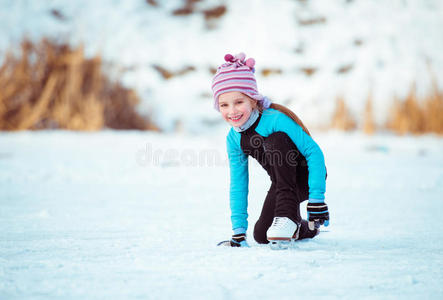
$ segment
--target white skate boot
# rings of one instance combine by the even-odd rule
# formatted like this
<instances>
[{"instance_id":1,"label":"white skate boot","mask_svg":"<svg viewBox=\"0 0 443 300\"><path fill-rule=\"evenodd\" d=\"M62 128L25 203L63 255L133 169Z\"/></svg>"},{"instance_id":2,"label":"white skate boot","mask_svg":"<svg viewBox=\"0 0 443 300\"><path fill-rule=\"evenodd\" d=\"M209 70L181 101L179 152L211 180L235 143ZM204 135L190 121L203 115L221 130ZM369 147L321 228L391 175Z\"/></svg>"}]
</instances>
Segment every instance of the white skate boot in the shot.
<instances>
[{"instance_id":1,"label":"white skate boot","mask_svg":"<svg viewBox=\"0 0 443 300\"><path fill-rule=\"evenodd\" d=\"M274 217L272 224L267 231L267 239L270 243L271 249L276 250L286 249L289 247L291 240L297 240L299 236L300 224L294 222L290 219L286 217Z\"/></svg>"}]
</instances>

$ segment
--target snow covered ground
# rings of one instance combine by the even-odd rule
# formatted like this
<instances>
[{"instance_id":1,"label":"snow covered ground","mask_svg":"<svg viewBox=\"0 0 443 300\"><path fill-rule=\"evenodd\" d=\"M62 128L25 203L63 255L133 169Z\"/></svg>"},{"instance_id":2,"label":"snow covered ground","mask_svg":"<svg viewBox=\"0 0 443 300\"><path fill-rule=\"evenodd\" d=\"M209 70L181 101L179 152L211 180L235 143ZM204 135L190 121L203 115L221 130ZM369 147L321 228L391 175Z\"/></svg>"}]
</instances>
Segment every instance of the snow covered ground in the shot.
<instances>
[{"instance_id":1,"label":"snow covered ground","mask_svg":"<svg viewBox=\"0 0 443 300\"><path fill-rule=\"evenodd\" d=\"M40 132L1 133L0 138L0 299L115 299L132 298L155 299L282 299L321 298L435 299L443 297L443 223L441 219L443 186L443 140L432 136L399 138L391 135L363 136L358 134L314 133L315 138L324 150L328 169L327 198L331 214L331 225L315 239L298 242L295 248L287 251L273 251L252 241L252 230L270 182L260 166L251 160L249 249L217 248L216 243L230 236L228 196L228 170L225 159L224 131L208 136L164 135L148 132L113 132L85 133L44 131ZM211 163L203 157L219 158Z\"/></svg>"},{"instance_id":2,"label":"snow covered ground","mask_svg":"<svg viewBox=\"0 0 443 300\"><path fill-rule=\"evenodd\" d=\"M196 2L196 13L187 16L173 17L172 11L183 6L183 0L169 0L155 1L160 5L153 7L143 0L82 0L72 1L62 0L40 1L18 0L0 0L0 64L7 48L19 44L24 35L37 41L46 36L76 44L84 44L87 56L100 54L104 61L129 71L117 75L124 84L135 89L143 101L139 108L141 112L151 112L162 129L172 131L178 121L187 132L199 132L209 124L220 124L218 116L212 113L211 86L212 75L209 70L220 65L225 54L243 52L255 58L259 91L274 101L287 105L302 115L307 126L329 126L337 96L343 96L360 125L367 98L372 93L376 121L380 126L386 121L394 96L405 98L414 82L420 98L431 92L432 74L443 89L443 2L439 0L365 0L355 1L335 0L331 1L313 0L306 1L284 0L208 0ZM218 20L216 28L210 30L206 28L202 10L215 7L221 4L227 5L226 14ZM195 71L165 81L153 67L153 63L175 72L190 65ZM283 73L265 77L261 73L265 68L278 69ZM306 74L306 69L312 69L312 75Z\"/></svg>"}]
</instances>

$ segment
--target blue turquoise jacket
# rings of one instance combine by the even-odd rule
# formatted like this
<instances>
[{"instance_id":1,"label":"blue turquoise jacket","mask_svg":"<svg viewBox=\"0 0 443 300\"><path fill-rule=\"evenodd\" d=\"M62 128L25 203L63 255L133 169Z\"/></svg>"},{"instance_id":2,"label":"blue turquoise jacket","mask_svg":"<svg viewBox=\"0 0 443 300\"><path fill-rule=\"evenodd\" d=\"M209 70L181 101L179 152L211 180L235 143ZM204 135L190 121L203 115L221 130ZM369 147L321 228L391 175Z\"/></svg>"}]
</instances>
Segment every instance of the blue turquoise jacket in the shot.
<instances>
[{"instance_id":1,"label":"blue turquoise jacket","mask_svg":"<svg viewBox=\"0 0 443 300\"><path fill-rule=\"evenodd\" d=\"M271 134L278 131L285 132L292 140L300 152L306 159L308 166L309 175L308 179L309 191L309 199L324 200L326 171L323 153L317 144L298 124L285 114L277 110L269 108L264 111L255 130L257 133L265 138ZM227 149L230 167L230 202L232 229L242 228L247 229L248 224L247 220L248 216L247 210L248 202L248 186L249 182L248 165L248 159L246 155L242 150L240 144L241 134L233 129L232 127L227 136Z\"/></svg>"}]
</instances>

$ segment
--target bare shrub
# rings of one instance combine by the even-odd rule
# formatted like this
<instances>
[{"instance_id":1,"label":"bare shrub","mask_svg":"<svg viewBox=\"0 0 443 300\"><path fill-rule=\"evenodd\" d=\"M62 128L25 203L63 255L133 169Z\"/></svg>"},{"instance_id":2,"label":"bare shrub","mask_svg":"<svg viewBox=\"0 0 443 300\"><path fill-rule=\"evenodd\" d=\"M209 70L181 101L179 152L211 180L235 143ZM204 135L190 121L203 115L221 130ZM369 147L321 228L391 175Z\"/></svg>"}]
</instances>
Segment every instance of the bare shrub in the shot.
<instances>
[{"instance_id":1,"label":"bare shrub","mask_svg":"<svg viewBox=\"0 0 443 300\"><path fill-rule=\"evenodd\" d=\"M172 78L178 76L184 75L188 73L196 70L196 68L192 66L186 66L176 71L172 71L165 68L159 65L155 64L152 67L157 71L158 71L163 78L163 79L167 80Z\"/></svg>"},{"instance_id":2,"label":"bare shrub","mask_svg":"<svg viewBox=\"0 0 443 300\"><path fill-rule=\"evenodd\" d=\"M390 115L385 127L397 133L402 134L411 133L416 134L431 133L443 134L443 93L439 91L437 85L434 80L432 92L422 100L417 98L415 85L412 86L406 98L402 100L396 98L392 106Z\"/></svg>"},{"instance_id":3,"label":"bare shrub","mask_svg":"<svg viewBox=\"0 0 443 300\"><path fill-rule=\"evenodd\" d=\"M148 4L152 6L157 7L158 5L157 1L155 0L146 0L147 4Z\"/></svg>"},{"instance_id":4,"label":"bare shrub","mask_svg":"<svg viewBox=\"0 0 443 300\"><path fill-rule=\"evenodd\" d=\"M376 125L374 119L373 110L372 97L370 94L367 99L366 105L365 108L363 124L363 131L367 134L373 134L376 130Z\"/></svg>"},{"instance_id":5,"label":"bare shrub","mask_svg":"<svg viewBox=\"0 0 443 300\"><path fill-rule=\"evenodd\" d=\"M282 74L282 70L278 68L264 68L261 73L262 73L263 76L266 77L270 75L276 74L277 75Z\"/></svg>"},{"instance_id":6,"label":"bare shrub","mask_svg":"<svg viewBox=\"0 0 443 300\"><path fill-rule=\"evenodd\" d=\"M105 127L117 129L150 129L157 130L156 126L136 112L136 106L139 102L139 98L134 91L126 88L117 82L113 82L103 74L101 58L97 56L90 59L85 57L81 46L74 49L66 44L60 44L44 39L37 43L24 39L21 45L21 54L18 58L8 52L0 69L0 124L0 130L17 130L55 128L78 130L98 130Z\"/></svg>"},{"instance_id":7,"label":"bare shrub","mask_svg":"<svg viewBox=\"0 0 443 300\"><path fill-rule=\"evenodd\" d=\"M301 70L305 75L309 77L310 76L312 76L316 71L317 73L317 68L313 67L302 67L304 68L300 68L300 72Z\"/></svg>"},{"instance_id":8,"label":"bare shrub","mask_svg":"<svg viewBox=\"0 0 443 300\"><path fill-rule=\"evenodd\" d=\"M333 116L331 126L333 128L348 131L348 130L352 130L356 128L356 123L351 114L346 106L344 99L342 97L338 97L336 103L336 109Z\"/></svg>"},{"instance_id":9,"label":"bare shrub","mask_svg":"<svg viewBox=\"0 0 443 300\"><path fill-rule=\"evenodd\" d=\"M206 20L208 20L214 18L219 18L223 16L226 13L227 9L225 5L219 5L221 6L217 6L210 9L203 10L202 12Z\"/></svg>"}]
</instances>

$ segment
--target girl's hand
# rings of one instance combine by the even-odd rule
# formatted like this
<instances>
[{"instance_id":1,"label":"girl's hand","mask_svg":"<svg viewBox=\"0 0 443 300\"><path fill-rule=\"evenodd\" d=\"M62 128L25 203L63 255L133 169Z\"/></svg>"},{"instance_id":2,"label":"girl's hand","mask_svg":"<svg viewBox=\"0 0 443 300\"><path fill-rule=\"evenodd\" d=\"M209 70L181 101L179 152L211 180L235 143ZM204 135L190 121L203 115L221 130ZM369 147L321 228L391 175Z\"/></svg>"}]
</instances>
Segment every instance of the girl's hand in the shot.
<instances>
[{"instance_id":1,"label":"girl's hand","mask_svg":"<svg viewBox=\"0 0 443 300\"><path fill-rule=\"evenodd\" d=\"M320 225L328 226L329 224L329 216L328 207L324 200L310 199L309 198L309 202L307 206L307 212L309 224L309 230L313 230L320 227Z\"/></svg>"}]
</instances>

